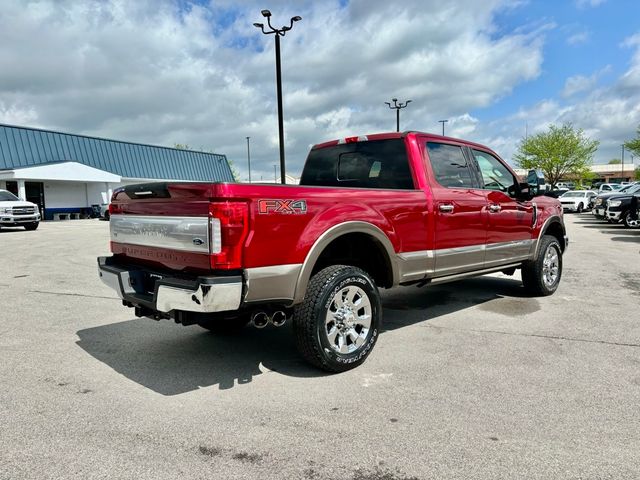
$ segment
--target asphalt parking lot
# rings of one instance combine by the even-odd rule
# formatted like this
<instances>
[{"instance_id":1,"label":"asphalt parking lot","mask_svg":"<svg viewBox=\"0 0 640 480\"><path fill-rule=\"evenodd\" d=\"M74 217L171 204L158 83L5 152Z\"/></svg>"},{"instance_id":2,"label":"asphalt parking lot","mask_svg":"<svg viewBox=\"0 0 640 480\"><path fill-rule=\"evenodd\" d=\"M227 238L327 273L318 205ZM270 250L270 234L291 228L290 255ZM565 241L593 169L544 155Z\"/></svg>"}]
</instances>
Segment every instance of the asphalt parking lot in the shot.
<instances>
[{"instance_id":1,"label":"asphalt parking lot","mask_svg":"<svg viewBox=\"0 0 640 480\"><path fill-rule=\"evenodd\" d=\"M527 298L522 291L518 272L513 278L500 274L432 288L402 288L384 293L385 330L365 365L344 374L326 375L307 366L295 352L289 328L248 329L235 337L219 337L199 328L137 318L97 279L95 257L108 252L108 223L92 220L44 223L35 231L0 230L0 379L0 479L97 478L171 479L184 478L220 479L397 480L447 478L488 479L615 479L640 478L640 231L594 220L590 214L566 215L570 244L560 288L551 298Z\"/></svg>"}]
</instances>

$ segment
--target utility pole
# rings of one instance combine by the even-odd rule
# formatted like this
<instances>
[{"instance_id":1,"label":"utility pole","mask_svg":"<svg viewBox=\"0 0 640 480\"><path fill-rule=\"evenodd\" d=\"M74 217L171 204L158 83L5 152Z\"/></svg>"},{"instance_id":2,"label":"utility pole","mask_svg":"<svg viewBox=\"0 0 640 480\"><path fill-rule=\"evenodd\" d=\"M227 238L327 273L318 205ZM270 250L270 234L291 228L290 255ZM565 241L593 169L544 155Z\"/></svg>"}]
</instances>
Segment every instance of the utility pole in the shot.
<instances>
[{"instance_id":1,"label":"utility pole","mask_svg":"<svg viewBox=\"0 0 640 480\"><path fill-rule=\"evenodd\" d=\"M275 164L273 165L274 169L274 182L277 183L277 165ZM282 183L284 184L284 180Z\"/></svg>"},{"instance_id":2,"label":"utility pole","mask_svg":"<svg viewBox=\"0 0 640 480\"><path fill-rule=\"evenodd\" d=\"M438 122L442 124L442 136L446 135L445 134L445 123L449 122L447 121L449 120L439 120Z\"/></svg>"},{"instance_id":3,"label":"utility pole","mask_svg":"<svg viewBox=\"0 0 640 480\"><path fill-rule=\"evenodd\" d=\"M251 182L251 169L250 150L250 137L248 136L246 137L247 143L247 149L248 169L248 178L250 184Z\"/></svg>"},{"instance_id":4,"label":"utility pole","mask_svg":"<svg viewBox=\"0 0 640 480\"><path fill-rule=\"evenodd\" d=\"M385 102L389 107L390 109L395 110L396 110L396 116L397 132L401 131L400 130L400 109L405 108L409 105L408 104L413 100L407 100L404 104L401 102L397 102L397 98L393 98L392 101L394 102L393 107L390 102Z\"/></svg>"},{"instance_id":5,"label":"utility pole","mask_svg":"<svg viewBox=\"0 0 640 480\"><path fill-rule=\"evenodd\" d=\"M261 30L263 34L267 35L271 34L275 34L276 83L277 95L278 120L279 132L280 167L281 173L281 183L285 185L285 161L284 138L282 95L281 62L280 51L280 36L284 37L286 33L292 29L294 23L301 20L300 16L291 17L289 26L284 26L279 29L273 27L271 23L271 12L265 9L261 11L262 16L267 19L267 23L270 30L266 31L263 23L254 23L253 25Z\"/></svg>"},{"instance_id":6,"label":"utility pole","mask_svg":"<svg viewBox=\"0 0 640 480\"><path fill-rule=\"evenodd\" d=\"M622 149L621 164L622 168L621 177L621 182L624 181L624 156L625 148L624 144L621 145Z\"/></svg>"}]
</instances>

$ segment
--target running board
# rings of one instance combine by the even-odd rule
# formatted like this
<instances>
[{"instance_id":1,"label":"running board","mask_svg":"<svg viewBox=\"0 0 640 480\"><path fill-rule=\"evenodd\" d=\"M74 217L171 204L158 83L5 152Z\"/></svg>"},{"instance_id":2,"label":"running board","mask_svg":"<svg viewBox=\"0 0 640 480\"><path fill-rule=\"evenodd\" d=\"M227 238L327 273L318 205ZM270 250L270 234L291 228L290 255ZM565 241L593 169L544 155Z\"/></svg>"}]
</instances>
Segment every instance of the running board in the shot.
<instances>
[{"instance_id":1,"label":"running board","mask_svg":"<svg viewBox=\"0 0 640 480\"><path fill-rule=\"evenodd\" d=\"M470 278L487 274L492 273L499 272L511 268L517 268L521 266L523 262L517 262L517 263L502 265L498 267L494 267L486 269L445 276L429 279L428 284L431 285L446 283L463 279Z\"/></svg>"}]
</instances>

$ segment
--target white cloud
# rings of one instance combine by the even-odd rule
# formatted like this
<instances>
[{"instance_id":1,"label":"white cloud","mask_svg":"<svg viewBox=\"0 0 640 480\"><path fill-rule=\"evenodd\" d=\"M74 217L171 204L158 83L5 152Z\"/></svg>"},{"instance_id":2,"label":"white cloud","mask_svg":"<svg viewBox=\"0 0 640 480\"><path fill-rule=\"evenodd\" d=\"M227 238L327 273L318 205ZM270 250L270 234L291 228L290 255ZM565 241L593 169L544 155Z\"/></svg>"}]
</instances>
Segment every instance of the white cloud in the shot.
<instances>
[{"instance_id":1,"label":"white cloud","mask_svg":"<svg viewBox=\"0 0 640 480\"><path fill-rule=\"evenodd\" d=\"M576 0L575 2L578 8L595 7L596 7L606 2L608 0Z\"/></svg>"},{"instance_id":2,"label":"white cloud","mask_svg":"<svg viewBox=\"0 0 640 480\"><path fill-rule=\"evenodd\" d=\"M590 36L589 32L585 31L581 31L573 34L568 37L566 41L568 45L574 46L584 44L589 40Z\"/></svg>"},{"instance_id":3,"label":"white cloud","mask_svg":"<svg viewBox=\"0 0 640 480\"><path fill-rule=\"evenodd\" d=\"M6 0L0 18L0 42L9 48L0 49L0 116L4 121L135 141L167 145L181 142L227 154L246 177L246 135L251 137L252 166L269 176L278 157L274 73L273 36L263 36L251 23L262 20L260 2L221 0L202 7L168 0L127 2L122 0L97 0L82 2L67 0L29 2ZM352 0L346 7L337 0L321 2L278 2L273 6L274 22L279 25L296 13L304 18L282 41L285 126L288 164L292 173L298 173L310 144L341 136L393 130L396 116L383 105L392 97L414 100L401 114L401 128L424 129L441 118L451 118L451 131L463 134L477 128L477 121L464 113L488 106L511 93L517 85L537 77L541 71L544 29L498 32L493 18L500 11L519 7L519 1L497 0L460 0L454 4L439 1L407 0L401 8L385 0Z\"/></svg>"},{"instance_id":4,"label":"white cloud","mask_svg":"<svg viewBox=\"0 0 640 480\"><path fill-rule=\"evenodd\" d=\"M520 110L510 117L478 126L471 138L491 146L506 159L510 159L517 148L518 143L524 135L525 127L530 135L546 130L550 124L571 123L578 128L582 128L589 137L600 141L600 146L595 156L595 163L602 163L619 155L621 143L635 137L637 128L640 123L640 33L626 39L622 46L635 48L629 68L611 84L595 88L595 81L612 70L608 66L588 77L575 77L566 81L564 93L583 94L579 99L569 98L570 102L564 103L557 99L547 99Z\"/></svg>"},{"instance_id":5,"label":"white cloud","mask_svg":"<svg viewBox=\"0 0 640 480\"><path fill-rule=\"evenodd\" d=\"M566 80L565 85L562 91L561 95L566 98L582 93L592 91L597 84L600 78L611 71L611 67L608 66L589 76L578 75L570 77Z\"/></svg>"}]
</instances>

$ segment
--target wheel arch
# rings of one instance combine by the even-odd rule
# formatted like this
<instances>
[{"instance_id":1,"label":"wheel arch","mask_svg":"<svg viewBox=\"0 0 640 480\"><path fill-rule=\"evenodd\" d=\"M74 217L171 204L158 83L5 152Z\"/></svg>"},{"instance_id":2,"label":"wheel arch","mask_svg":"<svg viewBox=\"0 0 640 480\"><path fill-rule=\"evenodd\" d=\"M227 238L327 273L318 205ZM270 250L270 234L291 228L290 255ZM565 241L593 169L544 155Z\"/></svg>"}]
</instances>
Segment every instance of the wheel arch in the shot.
<instances>
[{"instance_id":1,"label":"wheel arch","mask_svg":"<svg viewBox=\"0 0 640 480\"><path fill-rule=\"evenodd\" d=\"M551 235L557 239L561 248L563 254L566 248L566 230L561 217L557 216L552 216L547 219L540 230L540 232L535 245L535 252L534 259L537 259L539 254L539 248L543 235Z\"/></svg>"},{"instance_id":2,"label":"wheel arch","mask_svg":"<svg viewBox=\"0 0 640 480\"><path fill-rule=\"evenodd\" d=\"M356 221L349 221L334 226L323 233L312 246L307 255L297 279L293 303L296 304L302 302L308 285L312 275L317 269L323 267L323 255L330 255L333 248L341 242L352 240L359 240L358 249L363 252L373 252L379 255L378 259L382 258L383 264L378 266L374 272L369 272L380 286L388 287L398 284L399 272L397 263L395 259L396 255L393 245L384 232L378 227L368 222ZM362 267L355 262L357 266Z\"/></svg>"}]
</instances>

